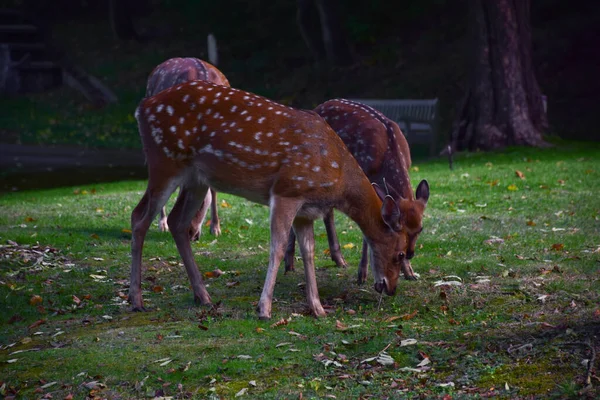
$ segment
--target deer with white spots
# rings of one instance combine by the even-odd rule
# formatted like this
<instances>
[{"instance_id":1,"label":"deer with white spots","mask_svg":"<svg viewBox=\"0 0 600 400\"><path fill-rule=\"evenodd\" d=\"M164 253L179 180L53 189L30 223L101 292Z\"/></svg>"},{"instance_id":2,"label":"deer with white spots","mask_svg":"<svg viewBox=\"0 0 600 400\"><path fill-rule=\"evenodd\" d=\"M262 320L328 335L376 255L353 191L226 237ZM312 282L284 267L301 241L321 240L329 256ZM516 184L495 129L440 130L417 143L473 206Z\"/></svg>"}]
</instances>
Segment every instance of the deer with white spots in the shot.
<instances>
[{"instance_id":1,"label":"deer with white spots","mask_svg":"<svg viewBox=\"0 0 600 400\"><path fill-rule=\"evenodd\" d=\"M146 97L151 97L168 88L188 81L197 80L203 80L224 86L230 86L229 82L222 72L208 62L195 58L171 58L158 65L151 73L148 79L146 91ZM189 236L191 240L198 240L200 235L201 228L201 224L205 217L209 206L211 207L210 233L216 236L220 235L221 231L217 207L217 194L215 190L211 188L207 194L206 200L196 214L193 219L189 229ZM160 231L169 231L165 207L163 207L160 214L159 227Z\"/></svg>"},{"instance_id":2,"label":"deer with white spots","mask_svg":"<svg viewBox=\"0 0 600 400\"><path fill-rule=\"evenodd\" d=\"M398 125L373 108L360 103L343 99L334 99L319 105L314 111L323 117L343 141L371 182L375 183L386 191L386 197L391 198L395 205L395 226L399 228L399 234L404 236L407 248L402 267L403 276L408 280L415 280L416 278L409 260L414 256L416 241L423 228L422 223L423 214L429 197L429 186L427 180L422 180L417 187L415 196L413 193L408 173L411 163L410 150L407 142ZM333 210L325 214L324 221L328 237L331 258L339 267L346 267L346 262L342 256L335 228ZM362 256L359 266L358 283L366 282L368 259L368 241L363 239ZM294 269L294 255L295 235L291 230L285 258L285 268L287 272Z\"/></svg>"},{"instance_id":3,"label":"deer with white spots","mask_svg":"<svg viewBox=\"0 0 600 400\"><path fill-rule=\"evenodd\" d=\"M325 316L319 297L315 273L313 221L322 217L333 208L339 209L358 224L371 250L370 255L376 291L394 295L407 246L397 222L395 201L373 187L340 138L318 114L281 105L257 95L203 81L193 81L164 90L155 96L143 100L135 113L146 158L149 176L146 192L132 213L132 261L129 299L134 310L143 310L141 284L142 250L145 236L152 221L173 191L180 186L180 192L175 205L168 218L169 227L191 282L195 301L208 305L211 300L195 262L187 232L190 222L204 200L209 187L269 206L270 214L270 254L265 282L257 309L260 319L270 319L274 288L279 265L282 260L291 227L297 236L304 263L308 307L315 316Z\"/></svg>"}]
</instances>

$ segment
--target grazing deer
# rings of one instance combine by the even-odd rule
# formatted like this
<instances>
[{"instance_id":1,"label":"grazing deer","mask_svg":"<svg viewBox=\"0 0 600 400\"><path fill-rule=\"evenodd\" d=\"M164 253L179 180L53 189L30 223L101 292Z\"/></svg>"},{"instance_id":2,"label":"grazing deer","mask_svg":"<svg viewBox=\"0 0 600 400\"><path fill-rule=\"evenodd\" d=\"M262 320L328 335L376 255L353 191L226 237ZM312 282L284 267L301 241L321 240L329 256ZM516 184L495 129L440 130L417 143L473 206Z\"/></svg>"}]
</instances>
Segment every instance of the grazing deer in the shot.
<instances>
[{"instance_id":1,"label":"grazing deer","mask_svg":"<svg viewBox=\"0 0 600 400\"><path fill-rule=\"evenodd\" d=\"M172 58L158 65L151 73L148 79L146 91L146 97L151 97L168 88L185 82L199 79L211 82L219 85L230 86L229 82L222 72L208 62L195 58ZM203 207L197 212L190 225L189 234L191 240L199 240L202 222L210 205L211 209L210 232L216 236L220 235L221 231L217 207L217 193L211 187L209 195L207 193L207 201L203 203ZM168 226L165 208L163 207L160 214L159 227L160 231L168 231Z\"/></svg>"},{"instance_id":2,"label":"grazing deer","mask_svg":"<svg viewBox=\"0 0 600 400\"><path fill-rule=\"evenodd\" d=\"M341 210L359 225L369 246L376 291L394 295L406 248L405 235L401 234L397 216L399 212L396 202L377 186L372 186L355 159L332 128L317 113L287 107L251 93L202 81L193 81L164 90L155 96L143 100L135 113L146 158L149 178L146 192L132 213L132 261L129 299L134 310L142 310L141 275L143 242L151 222L176 188L181 187L175 206L168 217L168 224L191 282L195 301L208 305L211 301L195 262L187 232L191 220L203 202L209 187L269 206L271 239L269 262L264 286L257 308L260 319L271 318L272 299L278 267L283 257L289 233L292 226L297 236L304 264L308 307L316 317L326 315L319 298L315 274L313 221L334 208Z\"/></svg>"},{"instance_id":3,"label":"grazing deer","mask_svg":"<svg viewBox=\"0 0 600 400\"><path fill-rule=\"evenodd\" d=\"M416 278L409 261L414 255L416 241L422 229L422 218L429 196L429 186L426 180L420 181L414 197L408 173L411 162L409 146L398 125L373 108L360 103L343 99L333 99L320 105L314 110L325 119L346 145L370 181L386 189L398 207L397 223L400 227L400 233L408 245L402 269L405 279L412 280ZM342 256L335 228L333 210L325 215L324 220L328 238L331 258L338 266L343 267L347 265ZM368 242L363 239L362 256L359 266L358 283L365 283L367 275L368 252ZM289 271L294 269L295 235L291 230L285 257L285 270Z\"/></svg>"}]
</instances>

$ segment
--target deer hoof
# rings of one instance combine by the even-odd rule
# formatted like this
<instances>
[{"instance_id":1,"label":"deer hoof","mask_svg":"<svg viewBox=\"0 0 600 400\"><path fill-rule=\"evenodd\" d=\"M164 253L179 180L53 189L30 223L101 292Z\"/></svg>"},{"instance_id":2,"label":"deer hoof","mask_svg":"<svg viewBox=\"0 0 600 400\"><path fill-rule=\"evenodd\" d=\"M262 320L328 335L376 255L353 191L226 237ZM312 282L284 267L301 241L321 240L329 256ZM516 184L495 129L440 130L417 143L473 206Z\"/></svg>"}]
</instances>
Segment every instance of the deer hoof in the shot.
<instances>
[{"instance_id":1,"label":"deer hoof","mask_svg":"<svg viewBox=\"0 0 600 400\"><path fill-rule=\"evenodd\" d=\"M219 224L212 225L211 223L210 229L210 233L215 236L220 236L221 234L221 229Z\"/></svg>"}]
</instances>

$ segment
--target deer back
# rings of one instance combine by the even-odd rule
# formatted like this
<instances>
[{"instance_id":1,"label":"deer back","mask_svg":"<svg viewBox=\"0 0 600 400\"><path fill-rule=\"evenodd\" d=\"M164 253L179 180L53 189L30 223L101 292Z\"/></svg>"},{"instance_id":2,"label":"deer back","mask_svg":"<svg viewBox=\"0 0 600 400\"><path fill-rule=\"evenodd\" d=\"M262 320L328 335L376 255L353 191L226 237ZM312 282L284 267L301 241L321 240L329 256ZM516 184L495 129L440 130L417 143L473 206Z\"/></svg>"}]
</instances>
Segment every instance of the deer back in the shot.
<instances>
[{"instance_id":1,"label":"deer back","mask_svg":"<svg viewBox=\"0 0 600 400\"><path fill-rule=\"evenodd\" d=\"M225 86L230 86L229 82L222 72L208 62L195 58L171 58L158 65L151 73L148 79L146 91L146 96L150 97L170 87L192 80L203 80L208 81Z\"/></svg>"}]
</instances>

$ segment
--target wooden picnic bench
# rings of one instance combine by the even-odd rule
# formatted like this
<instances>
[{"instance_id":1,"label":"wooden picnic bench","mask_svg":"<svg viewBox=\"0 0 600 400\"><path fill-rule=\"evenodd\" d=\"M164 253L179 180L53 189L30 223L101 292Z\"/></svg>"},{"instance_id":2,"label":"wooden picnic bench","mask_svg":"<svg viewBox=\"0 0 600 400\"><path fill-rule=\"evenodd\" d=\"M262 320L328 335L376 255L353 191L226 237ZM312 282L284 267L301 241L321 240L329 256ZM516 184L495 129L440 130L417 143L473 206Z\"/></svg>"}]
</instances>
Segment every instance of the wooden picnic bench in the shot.
<instances>
[{"instance_id":1,"label":"wooden picnic bench","mask_svg":"<svg viewBox=\"0 0 600 400\"><path fill-rule=\"evenodd\" d=\"M384 114L387 117L397 123L404 134L409 144L427 144L429 147L429 156L435 156L437 149L437 140L439 132L439 125L438 98L433 99L350 99L370 106Z\"/></svg>"}]
</instances>

